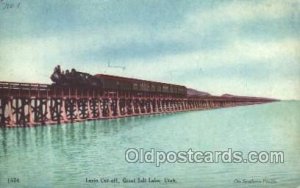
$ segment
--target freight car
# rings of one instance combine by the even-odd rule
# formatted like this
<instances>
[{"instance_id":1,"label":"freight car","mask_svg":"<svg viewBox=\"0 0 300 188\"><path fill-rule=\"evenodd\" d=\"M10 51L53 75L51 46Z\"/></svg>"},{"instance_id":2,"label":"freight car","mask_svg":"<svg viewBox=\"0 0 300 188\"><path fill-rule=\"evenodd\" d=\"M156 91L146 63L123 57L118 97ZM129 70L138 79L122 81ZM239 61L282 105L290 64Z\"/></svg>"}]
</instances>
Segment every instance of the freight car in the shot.
<instances>
[{"instance_id":1,"label":"freight car","mask_svg":"<svg viewBox=\"0 0 300 188\"><path fill-rule=\"evenodd\" d=\"M86 88L96 88L102 90L100 91L116 92L116 91L120 92L135 93L136 95L151 94L167 96L182 97L186 97L187 93L187 88L184 86L151 81L149 81L138 79L122 77L109 75L101 74L92 75L84 72L79 72L74 69L70 71L66 70L66 72L62 71L58 65L54 70L53 74L51 75L51 79L54 83L53 86L62 86Z\"/></svg>"}]
</instances>

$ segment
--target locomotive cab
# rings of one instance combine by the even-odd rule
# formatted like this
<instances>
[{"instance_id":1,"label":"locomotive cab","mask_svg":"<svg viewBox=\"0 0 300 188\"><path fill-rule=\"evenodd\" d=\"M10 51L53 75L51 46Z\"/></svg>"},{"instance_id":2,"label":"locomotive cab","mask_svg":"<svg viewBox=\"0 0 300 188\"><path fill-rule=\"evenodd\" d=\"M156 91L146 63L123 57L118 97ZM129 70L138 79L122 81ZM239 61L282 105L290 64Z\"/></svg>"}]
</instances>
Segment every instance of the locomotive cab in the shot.
<instances>
[{"instance_id":1,"label":"locomotive cab","mask_svg":"<svg viewBox=\"0 0 300 188\"><path fill-rule=\"evenodd\" d=\"M65 74L61 69L59 64L57 67L55 67L54 71L50 77L54 84L63 86L82 87L101 87L101 80L87 73L81 72L76 71L75 69L71 69L71 70L72 71L66 70Z\"/></svg>"}]
</instances>

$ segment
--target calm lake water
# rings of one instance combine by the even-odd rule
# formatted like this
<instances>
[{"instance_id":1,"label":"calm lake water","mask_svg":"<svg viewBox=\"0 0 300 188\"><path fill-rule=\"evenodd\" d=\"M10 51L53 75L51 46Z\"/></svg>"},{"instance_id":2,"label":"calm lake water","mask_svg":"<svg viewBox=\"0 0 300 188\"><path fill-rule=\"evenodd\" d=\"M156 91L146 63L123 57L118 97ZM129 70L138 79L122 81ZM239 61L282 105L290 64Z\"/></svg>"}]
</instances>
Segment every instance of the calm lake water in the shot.
<instances>
[{"instance_id":1,"label":"calm lake water","mask_svg":"<svg viewBox=\"0 0 300 188\"><path fill-rule=\"evenodd\" d=\"M63 125L58 125L32 128L0 129L0 187L145 187L161 187L165 186L176 187L300 187L300 101L284 101L260 105L201 111L186 112L153 116L133 117L115 120L93 121ZM195 151L225 151L229 149L242 151L246 153L250 151L284 151L284 163L273 164L265 163L165 163L158 167L151 163L126 163L125 158L125 151L129 148L143 148L147 150L153 149L164 151L186 151L190 148ZM130 179L148 177L157 179L174 178L177 183L122 183L124 177ZM119 183L87 183L86 178L93 179L110 178L108 179L118 178ZM274 181L277 183L236 183L236 179L241 180L245 179L258 181L265 179ZM20 183L7 183L7 178L19 178Z\"/></svg>"}]
</instances>

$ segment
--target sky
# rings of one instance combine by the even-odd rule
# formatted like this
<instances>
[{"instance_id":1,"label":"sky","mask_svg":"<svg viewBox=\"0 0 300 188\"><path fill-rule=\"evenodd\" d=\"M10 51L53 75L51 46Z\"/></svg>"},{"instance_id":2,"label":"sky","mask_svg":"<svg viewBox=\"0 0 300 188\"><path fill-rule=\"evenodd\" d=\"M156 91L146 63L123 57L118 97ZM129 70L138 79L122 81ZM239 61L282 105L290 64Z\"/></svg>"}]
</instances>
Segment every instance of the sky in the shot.
<instances>
[{"instance_id":1,"label":"sky","mask_svg":"<svg viewBox=\"0 0 300 188\"><path fill-rule=\"evenodd\" d=\"M93 74L102 73L180 84L216 95L221 95L226 93L240 95L268 97L280 99L300 99L300 0L218 1L176 0L91 0L87 1L75 0L29 0L0 0L0 81L51 83L50 76L55 66L59 64L64 69L74 69Z\"/></svg>"}]
</instances>

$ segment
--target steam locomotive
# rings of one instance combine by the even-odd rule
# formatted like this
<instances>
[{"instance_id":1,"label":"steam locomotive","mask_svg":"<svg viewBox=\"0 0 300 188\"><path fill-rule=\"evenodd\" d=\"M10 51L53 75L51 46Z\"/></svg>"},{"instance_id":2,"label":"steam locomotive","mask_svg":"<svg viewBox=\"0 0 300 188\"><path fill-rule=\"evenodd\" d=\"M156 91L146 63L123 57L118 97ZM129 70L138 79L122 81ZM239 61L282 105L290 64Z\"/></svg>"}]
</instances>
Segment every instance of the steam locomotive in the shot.
<instances>
[{"instance_id":1,"label":"steam locomotive","mask_svg":"<svg viewBox=\"0 0 300 188\"><path fill-rule=\"evenodd\" d=\"M61 86L76 87L85 88L85 87L102 89L100 90L105 91L115 91L134 92L138 93L143 92L168 95L179 97L186 97L187 93L187 88L184 86L172 84L142 80L138 79L123 77L109 75L101 74L92 75L87 73L77 71L73 68L71 71L67 70L65 72L61 70L59 64L54 70L54 71L50 78L54 82L53 85Z\"/></svg>"}]
</instances>

